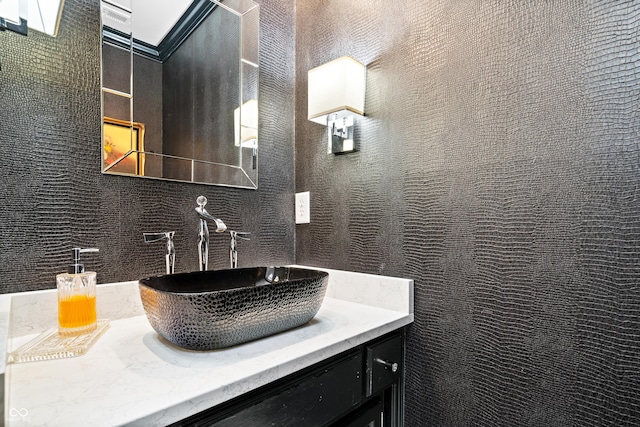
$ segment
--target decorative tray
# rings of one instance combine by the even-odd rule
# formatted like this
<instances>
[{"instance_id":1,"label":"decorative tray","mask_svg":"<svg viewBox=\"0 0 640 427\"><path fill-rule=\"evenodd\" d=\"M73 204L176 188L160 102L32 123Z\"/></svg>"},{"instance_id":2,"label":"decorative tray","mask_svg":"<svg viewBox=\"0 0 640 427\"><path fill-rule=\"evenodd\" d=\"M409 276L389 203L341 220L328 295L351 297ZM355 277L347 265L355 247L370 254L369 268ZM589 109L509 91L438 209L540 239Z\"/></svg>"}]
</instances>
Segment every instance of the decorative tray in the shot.
<instances>
[{"instance_id":1,"label":"decorative tray","mask_svg":"<svg viewBox=\"0 0 640 427\"><path fill-rule=\"evenodd\" d=\"M109 320L103 319L97 320L97 327L92 333L70 337L59 336L57 328L51 328L7 355L7 363L18 363L40 361L74 357L79 356L87 352L93 344L109 327Z\"/></svg>"}]
</instances>

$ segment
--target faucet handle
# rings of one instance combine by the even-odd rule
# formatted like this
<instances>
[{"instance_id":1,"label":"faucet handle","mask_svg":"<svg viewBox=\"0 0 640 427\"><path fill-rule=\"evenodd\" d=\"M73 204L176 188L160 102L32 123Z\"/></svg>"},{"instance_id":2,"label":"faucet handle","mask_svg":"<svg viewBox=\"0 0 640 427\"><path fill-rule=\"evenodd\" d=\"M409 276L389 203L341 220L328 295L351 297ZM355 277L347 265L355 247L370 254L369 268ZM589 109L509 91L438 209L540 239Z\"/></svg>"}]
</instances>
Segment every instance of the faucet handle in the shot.
<instances>
[{"instance_id":1,"label":"faucet handle","mask_svg":"<svg viewBox=\"0 0 640 427\"><path fill-rule=\"evenodd\" d=\"M168 231L170 232L147 233L143 233L145 243L151 243L160 241L166 238L167 242L167 253L165 257L166 271L167 274L173 274L175 267L175 249L173 241L173 238L175 234L175 231Z\"/></svg>"},{"instance_id":2,"label":"faucet handle","mask_svg":"<svg viewBox=\"0 0 640 427\"><path fill-rule=\"evenodd\" d=\"M143 233L145 243L151 243L159 241L165 239L171 240L175 234L175 230L170 232L146 233Z\"/></svg>"},{"instance_id":3,"label":"faucet handle","mask_svg":"<svg viewBox=\"0 0 640 427\"><path fill-rule=\"evenodd\" d=\"M232 239L238 238L246 240L250 240L251 232L240 232L229 230L229 231L231 235Z\"/></svg>"},{"instance_id":4,"label":"faucet handle","mask_svg":"<svg viewBox=\"0 0 640 427\"><path fill-rule=\"evenodd\" d=\"M232 269L237 268L238 263L237 260L237 238L245 240L250 240L251 232L240 232L229 230L231 238L230 245L230 266Z\"/></svg>"}]
</instances>

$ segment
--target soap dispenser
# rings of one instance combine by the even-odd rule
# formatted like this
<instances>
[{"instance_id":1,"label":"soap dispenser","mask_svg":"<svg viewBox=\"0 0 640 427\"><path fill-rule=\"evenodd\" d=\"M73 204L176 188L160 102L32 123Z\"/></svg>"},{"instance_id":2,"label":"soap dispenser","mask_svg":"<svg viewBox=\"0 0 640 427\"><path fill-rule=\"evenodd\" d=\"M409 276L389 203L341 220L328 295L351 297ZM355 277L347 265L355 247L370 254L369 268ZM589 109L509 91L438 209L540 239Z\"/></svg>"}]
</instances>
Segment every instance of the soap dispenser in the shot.
<instances>
[{"instance_id":1,"label":"soap dispenser","mask_svg":"<svg viewBox=\"0 0 640 427\"><path fill-rule=\"evenodd\" d=\"M89 333L95 330L97 326L96 293L96 272L85 272L84 265L80 263L80 254L90 252L99 252L98 248L72 248L73 264L69 266L68 273L63 273L56 276L58 297L58 331L61 336L75 336Z\"/></svg>"}]
</instances>

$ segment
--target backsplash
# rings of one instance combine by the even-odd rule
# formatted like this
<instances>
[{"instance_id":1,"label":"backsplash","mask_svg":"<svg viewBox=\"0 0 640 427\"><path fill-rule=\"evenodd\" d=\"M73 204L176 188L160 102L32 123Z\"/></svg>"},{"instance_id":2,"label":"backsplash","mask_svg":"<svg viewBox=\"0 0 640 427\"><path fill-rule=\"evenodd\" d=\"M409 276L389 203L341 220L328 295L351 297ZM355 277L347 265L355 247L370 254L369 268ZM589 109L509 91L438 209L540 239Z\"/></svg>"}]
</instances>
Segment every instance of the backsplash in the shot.
<instances>
[{"instance_id":1,"label":"backsplash","mask_svg":"<svg viewBox=\"0 0 640 427\"><path fill-rule=\"evenodd\" d=\"M194 210L196 197L203 193L209 200L207 210L224 220L230 229L252 232L252 240L239 243L239 266L247 266L259 263L288 264L294 261L293 191L294 187L293 125L294 35L294 6L292 0L267 0L258 2L261 6L260 105L262 124L259 157L260 179L257 191L104 175L100 173L101 120L100 99L100 25L99 2L95 0L66 0L58 37L52 38L33 31L26 37L7 32L0 33L2 68L0 75L0 168L2 172L0 215L0 287L0 292L14 292L55 287L55 274L65 271L73 246L100 247L101 253L85 258L86 269L98 271L98 283L131 280L164 272L164 248L162 244L144 244L142 232L175 230L176 272L198 269L196 238L198 219ZM210 268L228 267L229 235L211 235Z\"/></svg>"},{"instance_id":2,"label":"backsplash","mask_svg":"<svg viewBox=\"0 0 640 427\"><path fill-rule=\"evenodd\" d=\"M415 279L415 319L408 336L406 426L640 426L640 262L640 131L639 9L636 1L460 1L306 0L296 2L296 191L311 192L311 224L296 227L296 263ZM307 120L307 70L346 54L368 65L366 115L355 127L361 151L339 157L326 154L326 129Z\"/></svg>"}]
</instances>

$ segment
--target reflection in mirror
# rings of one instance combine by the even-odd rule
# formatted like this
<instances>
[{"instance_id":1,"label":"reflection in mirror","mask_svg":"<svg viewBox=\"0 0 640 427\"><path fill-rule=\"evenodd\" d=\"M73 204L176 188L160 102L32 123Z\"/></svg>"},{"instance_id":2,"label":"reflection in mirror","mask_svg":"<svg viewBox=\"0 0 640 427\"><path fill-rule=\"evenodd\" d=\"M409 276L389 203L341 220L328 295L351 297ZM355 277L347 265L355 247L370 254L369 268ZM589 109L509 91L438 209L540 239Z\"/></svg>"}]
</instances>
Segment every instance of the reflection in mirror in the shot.
<instances>
[{"instance_id":1,"label":"reflection in mirror","mask_svg":"<svg viewBox=\"0 0 640 427\"><path fill-rule=\"evenodd\" d=\"M257 189L258 115L258 5L251 0L166 0L167 6L163 7L158 0L102 0L102 41L103 173ZM160 26L155 10L173 10L177 17L166 16L167 26ZM147 5L152 8L150 13L143 10Z\"/></svg>"}]
</instances>

